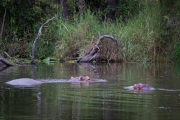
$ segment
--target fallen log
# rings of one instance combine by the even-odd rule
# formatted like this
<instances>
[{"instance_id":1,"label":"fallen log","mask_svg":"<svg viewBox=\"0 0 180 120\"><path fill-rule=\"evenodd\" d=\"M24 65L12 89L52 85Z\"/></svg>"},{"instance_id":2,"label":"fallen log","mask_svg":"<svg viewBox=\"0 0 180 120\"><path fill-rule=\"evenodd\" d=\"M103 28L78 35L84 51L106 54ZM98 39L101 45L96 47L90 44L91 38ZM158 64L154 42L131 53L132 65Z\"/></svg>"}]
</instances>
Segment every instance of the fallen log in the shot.
<instances>
[{"instance_id":1,"label":"fallen log","mask_svg":"<svg viewBox=\"0 0 180 120\"><path fill-rule=\"evenodd\" d=\"M4 58L1 56L0 57L0 62L7 66L13 66L13 64L12 64Z\"/></svg>"},{"instance_id":2,"label":"fallen log","mask_svg":"<svg viewBox=\"0 0 180 120\"><path fill-rule=\"evenodd\" d=\"M105 38L109 39L113 41L117 49L118 49L118 42L117 41L113 36L109 35L102 35L104 36L100 36L97 42L93 48L87 52L80 58L76 61L79 62L89 62L93 61L97 59L102 59L100 54L98 52L100 48L99 47L100 44L102 40L106 39Z\"/></svg>"}]
</instances>

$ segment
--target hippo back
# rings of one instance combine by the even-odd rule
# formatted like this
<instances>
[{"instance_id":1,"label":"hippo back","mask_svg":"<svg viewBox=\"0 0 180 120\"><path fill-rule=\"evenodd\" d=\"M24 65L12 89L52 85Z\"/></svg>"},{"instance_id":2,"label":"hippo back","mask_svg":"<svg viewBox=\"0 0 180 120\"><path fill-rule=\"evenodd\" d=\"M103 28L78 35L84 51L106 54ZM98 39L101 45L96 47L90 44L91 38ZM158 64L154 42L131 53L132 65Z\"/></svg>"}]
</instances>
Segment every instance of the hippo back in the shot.
<instances>
[{"instance_id":1,"label":"hippo back","mask_svg":"<svg viewBox=\"0 0 180 120\"><path fill-rule=\"evenodd\" d=\"M19 78L21 79L17 79L6 82L6 84L13 86L26 87L30 87L42 84L43 82L35 80L28 78Z\"/></svg>"}]
</instances>

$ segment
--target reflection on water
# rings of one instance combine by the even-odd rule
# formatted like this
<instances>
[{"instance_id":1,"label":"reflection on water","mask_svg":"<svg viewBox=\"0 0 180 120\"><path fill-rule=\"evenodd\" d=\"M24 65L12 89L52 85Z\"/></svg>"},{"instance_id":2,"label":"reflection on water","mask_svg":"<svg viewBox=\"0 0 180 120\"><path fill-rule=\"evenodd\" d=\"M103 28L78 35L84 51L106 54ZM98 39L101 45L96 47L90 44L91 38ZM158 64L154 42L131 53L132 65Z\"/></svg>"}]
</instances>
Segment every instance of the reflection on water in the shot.
<instances>
[{"instance_id":1,"label":"reflection on water","mask_svg":"<svg viewBox=\"0 0 180 120\"><path fill-rule=\"evenodd\" d=\"M151 119L180 119L179 115L180 105L180 69L178 65L168 64L144 64L140 63L132 64L81 64L68 64L64 63L62 64L57 64L53 66L44 65L28 66L14 66L0 72L0 120L20 120L24 119L28 120L37 119L54 119L61 120L59 119L67 120L74 119L72 120L93 119L103 120L136 119L144 119L142 120ZM67 80L72 76L85 76L87 75L94 78L107 79L107 82L99 83L80 84L62 83L58 83L52 82L39 85L41 86L25 88L15 88L4 83L13 79L24 78L43 79L51 81L56 79ZM143 93L141 92L128 91L122 88L135 84L136 83L147 83L156 89L152 91Z\"/></svg>"}]
</instances>

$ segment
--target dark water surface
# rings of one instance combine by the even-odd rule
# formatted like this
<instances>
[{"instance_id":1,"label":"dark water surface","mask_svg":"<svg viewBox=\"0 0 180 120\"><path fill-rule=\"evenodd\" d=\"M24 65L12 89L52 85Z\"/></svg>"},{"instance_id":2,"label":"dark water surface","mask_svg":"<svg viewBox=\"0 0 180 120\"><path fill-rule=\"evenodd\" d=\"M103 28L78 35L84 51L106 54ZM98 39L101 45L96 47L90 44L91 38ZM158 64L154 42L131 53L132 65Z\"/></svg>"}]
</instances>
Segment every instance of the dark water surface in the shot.
<instances>
[{"instance_id":1,"label":"dark water surface","mask_svg":"<svg viewBox=\"0 0 180 120\"><path fill-rule=\"evenodd\" d=\"M43 64L32 66L16 66L0 71L0 120L72 120L142 120L176 120L180 119L180 65L172 64L144 64L140 63L128 64L101 64L97 65L89 64L64 64L47 65ZM45 83L35 87L27 88L18 88L6 85L5 82L15 79L22 78L27 78L42 79L50 81L55 81L68 80L72 76L85 76L87 75L94 78L105 79L108 81L104 83L77 84L65 83ZM136 83L147 83L156 89L152 91L144 93L137 93L123 89L125 87Z\"/></svg>"}]
</instances>

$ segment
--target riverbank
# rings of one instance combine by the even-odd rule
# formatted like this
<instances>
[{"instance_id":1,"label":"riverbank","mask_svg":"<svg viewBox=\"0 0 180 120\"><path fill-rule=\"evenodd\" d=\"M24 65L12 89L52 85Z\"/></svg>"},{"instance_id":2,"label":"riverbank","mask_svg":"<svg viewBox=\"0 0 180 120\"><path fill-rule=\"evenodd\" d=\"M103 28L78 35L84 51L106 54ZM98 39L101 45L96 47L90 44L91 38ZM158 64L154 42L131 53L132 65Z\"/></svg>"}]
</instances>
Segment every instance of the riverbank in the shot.
<instances>
[{"instance_id":1,"label":"riverbank","mask_svg":"<svg viewBox=\"0 0 180 120\"><path fill-rule=\"evenodd\" d=\"M36 45L35 52L35 59L39 59L42 60L48 58L52 58L58 61L66 61L79 59L85 54L87 54L95 45L100 35L111 35L118 41L118 49L110 39L104 39L98 48L98 53L105 62L158 62L177 61L180 59L179 34L180 28L178 25L178 13L179 9L178 5L178 1L171 2L167 1L148 0L146 1L142 0L135 3L132 1L128 1L132 4L122 3L127 6L122 9L114 8L118 10L122 10L127 13L121 13L121 11L116 12L115 18L106 18L105 9L98 11L94 11L87 7L82 15L75 12L67 18L64 18L61 11L63 9L55 6L50 10L46 10L47 14L41 13L42 7L44 4L48 9L58 4L52 1L51 4L44 2L41 3L38 9L33 8L33 12L31 8L26 9L36 16L40 14L45 15L36 19L28 14L22 14L22 17L13 16L7 11L7 17L11 18L10 21L1 15L2 17L1 21L6 22L1 24L1 36L2 42L0 42L0 53L3 57L4 50L11 56L17 58L27 58L31 57L31 50L34 40L37 35L39 27L47 20L56 14L57 17L43 29L42 34ZM21 17L27 24L23 26L18 22ZM6 8L3 13L6 17ZM26 21L28 16L30 21ZM6 6L12 5L11 2ZM19 3L23 4L23 0ZM103 4L100 8L104 8ZM71 12L75 9L71 8ZM14 5L16 8L18 5ZM1 5L0 8L4 8ZM172 7L174 11L171 11ZM133 9L136 12L132 12ZM92 5L87 3L85 4Z\"/></svg>"}]
</instances>

